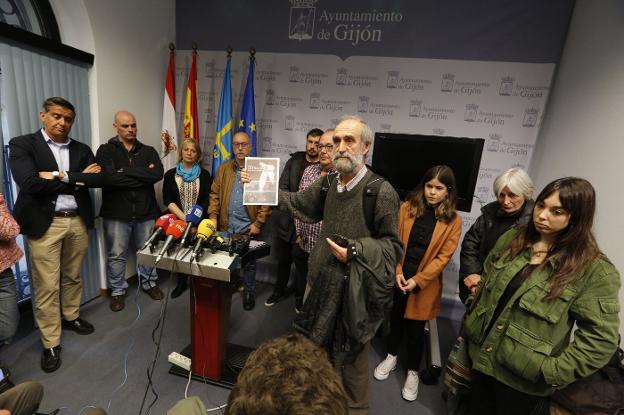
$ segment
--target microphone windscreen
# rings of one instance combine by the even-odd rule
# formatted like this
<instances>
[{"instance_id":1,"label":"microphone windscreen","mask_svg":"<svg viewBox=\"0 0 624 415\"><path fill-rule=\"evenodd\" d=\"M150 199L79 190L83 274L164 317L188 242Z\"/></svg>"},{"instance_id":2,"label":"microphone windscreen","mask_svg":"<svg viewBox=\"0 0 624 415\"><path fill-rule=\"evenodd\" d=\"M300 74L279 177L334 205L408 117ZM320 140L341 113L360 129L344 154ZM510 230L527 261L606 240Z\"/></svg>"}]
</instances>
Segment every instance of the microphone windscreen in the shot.
<instances>
[{"instance_id":1,"label":"microphone windscreen","mask_svg":"<svg viewBox=\"0 0 624 415\"><path fill-rule=\"evenodd\" d=\"M187 225L184 221L180 220L175 220L166 230L166 235L175 237L174 238L174 239L178 239L181 237L185 230Z\"/></svg>"},{"instance_id":2,"label":"microphone windscreen","mask_svg":"<svg viewBox=\"0 0 624 415\"><path fill-rule=\"evenodd\" d=\"M206 239L210 237L215 231L216 227L216 221L213 219L203 219L199 224L197 232L197 237Z\"/></svg>"},{"instance_id":3,"label":"microphone windscreen","mask_svg":"<svg viewBox=\"0 0 624 415\"><path fill-rule=\"evenodd\" d=\"M165 231L177 217L173 214L167 214L161 216L157 219L155 223L154 228L161 228Z\"/></svg>"},{"instance_id":4,"label":"microphone windscreen","mask_svg":"<svg viewBox=\"0 0 624 415\"><path fill-rule=\"evenodd\" d=\"M203 214L203 210L201 206L199 205L193 205L187 212L185 218L187 222L192 223L195 227L199 224L202 219Z\"/></svg>"}]
</instances>

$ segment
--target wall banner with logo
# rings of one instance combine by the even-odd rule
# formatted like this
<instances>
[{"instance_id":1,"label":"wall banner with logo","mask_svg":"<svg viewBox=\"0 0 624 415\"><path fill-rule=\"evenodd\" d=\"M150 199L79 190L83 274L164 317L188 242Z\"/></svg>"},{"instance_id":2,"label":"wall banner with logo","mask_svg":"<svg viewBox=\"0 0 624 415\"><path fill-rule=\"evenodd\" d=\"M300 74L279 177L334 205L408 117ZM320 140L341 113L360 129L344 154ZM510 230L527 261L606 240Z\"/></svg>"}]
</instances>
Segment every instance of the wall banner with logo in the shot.
<instances>
[{"instance_id":1,"label":"wall banner with logo","mask_svg":"<svg viewBox=\"0 0 624 415\"><path fill-rule=\"evenodd\" d=\"M480 214L481 205L493 200L492 183L497 175L511 166L527 167L532 155L556 66L559 59L573 5L572 0L545 2L534 0L524 2L488 0L475 5L460 0L428 1L385 1L382 8L376 1L280 0L242 1L177 2L177 84L183 85L188 75L191 57L190 42L198 42L198 108L205 167L210 168L219 96L226 64L225 46L232 45L236 51L232 56L233 117L239 118L249 63L249 46L257 49L254 81L258 156L280 158L282 167L292 152L304 149L305 135L312 128L328 129L334 126L343 114L355 114L366 120L375 132L386 132L482 138L486 139L472 211L462 215L465 232ZM445 272L445 297L456 298L459 248ZM179 87L177 102L183 102L183 91Z\"/></svg>"}]
</instances>

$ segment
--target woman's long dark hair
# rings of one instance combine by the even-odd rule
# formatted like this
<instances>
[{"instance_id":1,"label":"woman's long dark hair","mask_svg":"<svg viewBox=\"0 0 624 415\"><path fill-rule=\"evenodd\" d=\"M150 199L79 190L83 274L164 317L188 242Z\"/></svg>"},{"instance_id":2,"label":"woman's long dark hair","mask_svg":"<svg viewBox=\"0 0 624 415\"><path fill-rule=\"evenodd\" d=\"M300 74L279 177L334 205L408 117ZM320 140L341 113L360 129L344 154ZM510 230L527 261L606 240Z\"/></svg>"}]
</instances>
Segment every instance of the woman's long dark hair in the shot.
<instances>
[{"instance_id":1,"label":"woman's long dark hair","mask_svg":"<svg viewBox=\"0 0 624 415\"><path fill-rule=\"evenodd\" d=\"M566 286L576 280L584 268L601 253L592 231L595 208L595 192L593 186L585 179L573 177L564 177L550 183L541 191L536 200L536 206L558 190L561 205L570 215L569 225L559 232L549 252L547 259L553 259L557 265L554 274L551 278L551 284L550 291L546 298L550 300L558 298L562 293ZM512 259L528 246L540 240L540 236L532 219L510 244L509 249Z\"/></svg>"},{"instance_id":2,"label":"woman's long dark hair","mask_svg":"<svg viewBox=\"0 0 624 415\"><path fill-rule=\"evenodd\" d=\"M410 204L409 215L418 219L424 215L426 207L426 200L424 194L424 187L426 183L434 179L438 179L443 184L447 187L447 197L435 207L435 212L436 218L448 223L455 218L456 214L457 193L454 173L451 168L445 165L436 165L426 171L416 188L408 195L407 200Z\"/></svg>"}]
</instances>

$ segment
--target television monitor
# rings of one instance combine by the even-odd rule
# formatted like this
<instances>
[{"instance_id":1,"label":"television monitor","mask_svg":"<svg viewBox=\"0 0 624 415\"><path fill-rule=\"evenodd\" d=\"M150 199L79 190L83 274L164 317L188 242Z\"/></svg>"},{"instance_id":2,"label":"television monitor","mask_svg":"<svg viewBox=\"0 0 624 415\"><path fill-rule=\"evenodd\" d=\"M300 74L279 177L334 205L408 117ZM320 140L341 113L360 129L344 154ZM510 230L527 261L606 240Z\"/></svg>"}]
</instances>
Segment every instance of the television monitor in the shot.
<instances>
[{"instance_id":1,"label":"television monitor","mask_svg":"<svg viewBox=\"0 0 624 415\"><path fill-rule=\"evenodd\" d=\"M395 188L402 200L414 189L425 172L431 167L441 164L450 166L453 170L456 178L458 198L457 210L470 212L481 160L482 152L485 140L481 138L447 137L432 135L405 134L393 133L376 133L372 157L372 169L378 174L386 178Z\"/></svg>"}]
</instances>

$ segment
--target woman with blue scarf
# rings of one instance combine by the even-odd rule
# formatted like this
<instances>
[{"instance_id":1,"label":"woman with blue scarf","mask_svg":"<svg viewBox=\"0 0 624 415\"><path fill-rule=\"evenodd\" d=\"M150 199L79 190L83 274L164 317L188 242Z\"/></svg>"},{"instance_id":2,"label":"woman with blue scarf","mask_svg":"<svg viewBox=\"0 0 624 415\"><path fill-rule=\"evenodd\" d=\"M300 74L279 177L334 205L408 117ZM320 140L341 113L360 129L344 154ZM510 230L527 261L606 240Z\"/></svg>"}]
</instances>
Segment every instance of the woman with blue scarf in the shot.
<instances>
[{"instance_id":1,"label":"woman with blue scarf","mask_svg":"<svg viewBox=\"0 0 624 415\"><path fill-rule=\"evenodd\" d=\"M202 206L206 214L212 179L210 173L201 167L202 152L198 143L193 139L184 139L180 147L177 166L167 171L164 176L163 185L163 201L169 212L175 214L180 220L185 220L186 212L195 204ZM173 299L179 296L187 289L187 278L180 277L176 286L171 295Z\"/></svg>"}]
</instances>

